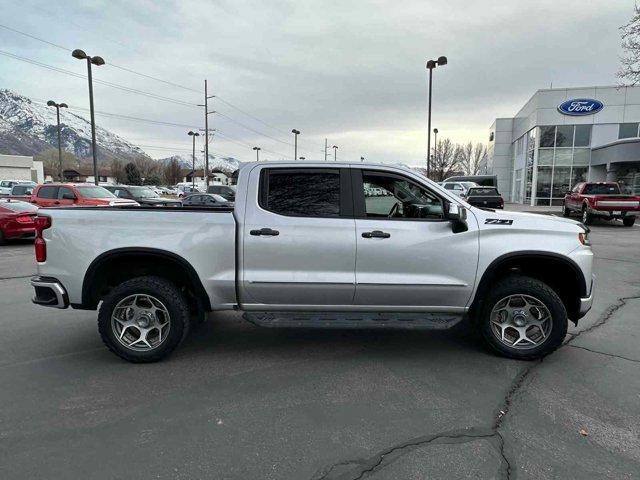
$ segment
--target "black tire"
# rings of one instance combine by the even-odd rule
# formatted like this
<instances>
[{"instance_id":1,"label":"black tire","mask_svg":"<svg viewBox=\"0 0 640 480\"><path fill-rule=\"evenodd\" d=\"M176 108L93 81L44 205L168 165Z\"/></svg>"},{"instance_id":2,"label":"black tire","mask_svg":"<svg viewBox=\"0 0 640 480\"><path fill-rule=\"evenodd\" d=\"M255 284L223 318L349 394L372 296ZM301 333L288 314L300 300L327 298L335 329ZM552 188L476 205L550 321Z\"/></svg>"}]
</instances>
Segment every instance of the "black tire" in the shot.
<instances>
[{"instance_id":1,"label":"black tire","mask_svg":"<svg viewBox=\"0 0 640 480\"><path fill-rule=\"evenodd\" d=\"M635 216L625 216L622 221L623 221L623 225L627 227L630 227L634 225L636 218Z\"/></svg>"},{"instance_id":2,"label":"black tire","mask_svg":"<svg viewBox=\"0 0 640 480\"><path fill-rule=\"evenodd\" d=\"M585 225L590 225L593 221L593 215L589 212L587 207L583 205L582 212L582 223Z\"/></svg>"},{"instance_id":3,"label":"black tire","mask_svg":"<svg viewBox=\"0 0 640 480\"><path fill-rule=\"evenodd\" d=\"M135 278L124 282L116 287L103 299L98 316L98 329L103 342L113 353L130 362L137 363L147 363L159 361L169 356L187 335L190 327L190 314L187 302L180 290L172 283L164 278L151 276L144 276ZM141 351L129 348L118 340L111 321L113 311L120 301L134 294L151 295L165 306L169 315L169 328L167 337L154 348Z\"/></svg>"},{"instance_id":4,"label":"black tire","mask_svg":"<svg viewBox=\"0 0 640 480\"><path fill-rule=\"evenodd\" d=\"M571 212L566 205L566 203L563 203L563 206L562 213L564 217L569 217L571 214Z\"/></svg>"},{"instance_id":5,"label":"black tire","mask_svg":"<svg viewBox=\"0 0 640 480\"><path fill-rule=\"evenodd\" d=\"M545 356L557 349L562 343L566 335L568 324L567 313L564 305L556 293L544 283L534 278L518 275L511 275L501 279L491 288L484 301L480 312L480 316L477 320L477 327L485 343L494 351L505 357L523 360L534 360ZM546 337L539 345L524 349L520 349L506 345L494 333L491 326L491 313L496 305L510 295L524 295L532 297L542 303L548 310L551 316L551 325ZM526 331L528 336L530 331Z\"/></svg>"},{"instance_id":6,"label":"black tire","mask_svg":"<svg viewBox=\"0 0 640 480\"><path fill-rule=\"evenodd\" d=\"M6 240L2 231L1 229L0 232L0 245L4 245L6 244Z\"/></svg>"}]
</instances>

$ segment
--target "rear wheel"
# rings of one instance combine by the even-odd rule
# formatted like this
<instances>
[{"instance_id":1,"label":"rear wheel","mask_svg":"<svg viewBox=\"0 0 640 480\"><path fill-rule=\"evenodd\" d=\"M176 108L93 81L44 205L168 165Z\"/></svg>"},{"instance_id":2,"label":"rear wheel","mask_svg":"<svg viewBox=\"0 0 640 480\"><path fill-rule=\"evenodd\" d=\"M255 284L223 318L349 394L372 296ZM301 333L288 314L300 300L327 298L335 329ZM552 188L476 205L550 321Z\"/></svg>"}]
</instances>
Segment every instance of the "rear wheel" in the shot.
<instances>
[{"instance_id":1,"label":"rear wheel","mask_svg":"<svg viewBox=\"0 0 640 480\"><path fill-rule=\"evenodd\" d=\"M181 292L174 284L163 278L150 276L145 276L126 281L114 288L103 300L98 317L99 332L105 345L115 354L128 361L138 363L154 362L162 359L169 355L185 337L189 329L190 314L187 302Z\"/></svg>"},{"instance_id":2,"label":"rear wheel","mask_svg":"<svg viewBox=\"0 0 640 480\"><path fill-rule=\"evenodd\" d=\"M582 222L584 225L588 225L592 223L593 219L593 217L591 213L589 213L587 206L583 206L582 213Z\"/></svg>"},{"instance_id":3,"label":"rear wheel","mask_svg":"<svg viewBox=\"0 0 640 480\"><path fill-rule=\"evenodd\" d=\"M526 276L512 275L498 281L488 295L481 310L478 326L482 336L488 346L503 356L517 359L530 360L540 358L548 354L560 346L566 335L568 323L566 310L561 300L553 290L541 281Z\"/></svg>"},{"instance_id":4,"label":"rear wheel","mask_svg":"<svg viewBox=\"0 0 640 480\"><path fill-rule=\"evenodd\" d=\"M625 216L622 221L624 226L630 227L634 225L636 218L635 216Z\"/></svg>"},{"instance_id":5,"label":"rear wheel","mask_svg":"<svg viewBox=\"0 0 640 480\"><path fill-rule=\"evenodd\" d=\"M571 212L568 208L566 204L567 203L563 203L563 207L562 212L564 217L569 217L571 213Z\"/></svg>"}]
</instances>

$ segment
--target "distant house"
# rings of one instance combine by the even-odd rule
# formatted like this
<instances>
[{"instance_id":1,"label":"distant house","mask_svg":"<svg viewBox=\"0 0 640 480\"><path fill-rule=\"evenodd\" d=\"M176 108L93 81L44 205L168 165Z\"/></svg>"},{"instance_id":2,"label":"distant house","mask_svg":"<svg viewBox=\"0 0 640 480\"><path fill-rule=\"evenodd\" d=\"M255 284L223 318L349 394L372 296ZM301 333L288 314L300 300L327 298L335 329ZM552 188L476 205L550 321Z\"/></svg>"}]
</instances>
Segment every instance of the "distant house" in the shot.
<instances>
[{"instance_id":1,"label":"distant house","mask_svg":"<svg viewBox=\"0 0 640 480\"><path fill-rule=\"evenodd\" d=\"M197 169L194 171L191 169L183 169L181 173L182 177L182 182L189 183L193 181L197 184L201 185L205 184L205 176L204 169ZM209 174L209 183L219 185L229 185L229 176L225 173L219 170L212 170Z\"/></svg>"},{"instance_id":2,"label":"distant house","mask_svg":"<svg viewBox=\"0 0 640 480\"><path fill-rule=\"evenodd\" d=\"M0 154L0 180L25 180L40 183L44 181L43 165L41 161L34 161L32 156L6 155Z\"/></svg>"},{"instance_id":3,"label":"distant house","mask_svg":"<svg viewBox=\"0 0 640 480\"><path fill-rule=\"evenodd\" d=\"M69 168L63 169L63 177L65 182L70 182L81 183L85 182L92 183L95 181L93 167L89 165L83 165L79 167ZM115 177L112 176L110 168L106 167L99 167L98 172L98 182L105 183L117 183ZM44 167L44 181L49 182L58 181L58 173L56 169Z\"/></svg>"}]
</instances>

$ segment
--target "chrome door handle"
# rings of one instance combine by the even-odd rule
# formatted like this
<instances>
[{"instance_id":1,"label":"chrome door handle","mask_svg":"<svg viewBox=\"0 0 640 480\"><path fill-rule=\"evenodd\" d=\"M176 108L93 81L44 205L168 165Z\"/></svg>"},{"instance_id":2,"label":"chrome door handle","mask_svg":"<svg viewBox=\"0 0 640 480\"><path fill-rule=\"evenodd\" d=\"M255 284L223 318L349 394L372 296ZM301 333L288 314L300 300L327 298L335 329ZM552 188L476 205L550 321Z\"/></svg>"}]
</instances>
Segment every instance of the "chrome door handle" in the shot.
<instances>
[{"instance_id":1,"label":"chrome door handle","mask_svg":"<svg viewBox=\"0 0 640 480\"><path fill-rule=\"evenodd\" d=\"M270 229L271 228L263 228L261 229L257 230L252 230L250 231L250 235L257 236L277 236L279 235L279 231Z\"/></svg>"},{"instance_id":2,"label":"chrome door handle","mask_svg":"<svg viewBox=\"0 0 640 480\"><path fill-rule=\"evenodd\" d=\"M375 231L367 232L363 232L362 235L363 238L390 238L391 235L389 233L383 232L379 230L373 230Z\"/></svg>"}]
</instances>

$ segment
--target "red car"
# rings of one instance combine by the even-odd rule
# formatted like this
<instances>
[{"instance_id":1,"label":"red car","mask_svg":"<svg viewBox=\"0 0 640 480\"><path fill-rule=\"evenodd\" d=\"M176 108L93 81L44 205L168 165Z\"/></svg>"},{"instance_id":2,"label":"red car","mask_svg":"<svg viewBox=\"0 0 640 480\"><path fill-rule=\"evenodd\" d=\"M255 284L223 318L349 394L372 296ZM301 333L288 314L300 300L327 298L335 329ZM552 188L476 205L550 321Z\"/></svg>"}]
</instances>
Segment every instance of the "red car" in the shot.
<instances>
[{"instance_id":1,"label":"red car","mask_svg":"<svg viewBox=\"0 0 640 480\"><path fill-rule=\"evenodd\" d=\"M51 183L47 184L39 185L35 188L31 197L31 203L43 207L74 206L113 206L138 205L137 202L127 199L120 199L103 187L92 184Z\"/></svg>"},{"instance_id":2,"label":"red car","mask_svg":"<svg viewBox=\"0 0 640 480\"><path fill-rule=\"evenodd\" d=\"M0 199L0 245L6 241L4 240L35 236L35 219L37 215L38 208L30 203L9 199Z\"/></svg>"},{"instance_id":3,"label":"red car","mask_svg":"<svg viewBox=\"0 0 640 480\"><path fill-rule=\"evenodd\" d=\"M570 193L565 196L563 207L563 215L568 217L573 213L579 213L585 225L591 224L594 218L601 218L606 220L621 219L625 226L633 226L637 215L640 215L640 196L622 194L619 185L614 182L581 182L576 185Z\"/></svg>"}]
</instances>

